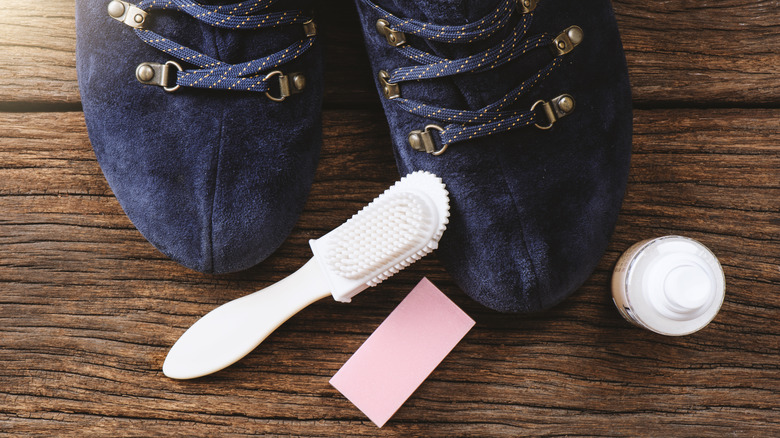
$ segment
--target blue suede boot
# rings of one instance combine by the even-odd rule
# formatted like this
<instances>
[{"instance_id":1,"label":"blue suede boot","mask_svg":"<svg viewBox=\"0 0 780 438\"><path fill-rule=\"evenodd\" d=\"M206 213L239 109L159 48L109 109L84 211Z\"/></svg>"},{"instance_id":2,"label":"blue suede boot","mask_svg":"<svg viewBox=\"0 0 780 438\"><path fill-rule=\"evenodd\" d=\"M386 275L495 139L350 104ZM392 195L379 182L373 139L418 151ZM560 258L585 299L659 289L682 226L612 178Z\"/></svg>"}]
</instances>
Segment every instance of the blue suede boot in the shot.
<instances>
[{"instance_id":1,"label":"blue suede boot","mask_svg":"<svg viewBox=\"0 0 780 438\"><path fill-rule=\"evenodd\" d=\"M143 235L163 253L187 267L203 272L224 273L248 268L265 259L284 241L298 218L311 186L321 144L322 59L314 24L306 12L309 1L252 0L235 4L213 1L169 0L163 1L141 0L136 4L113 0L76 0L78 79L90 140L102 170L124 211Z\"/></svg>"},{"instance_id":2,"label":"blue suede boot","mask_svg":"<svg viewBox=\"0 0 780 438\"><path fill-rule=\"evenodd\" d=\"M391 128L391 135L400 174L425 169L442 177L451 195L451 221L437 254L461 288L475 300L492 309L507 312L529 312L549 308L578 289L595 268L609 241L623 197L629 168L632 126L632 107L625 59L610 2L606 0L356 0L380 97Z\"/></svg>"}]
</instances>

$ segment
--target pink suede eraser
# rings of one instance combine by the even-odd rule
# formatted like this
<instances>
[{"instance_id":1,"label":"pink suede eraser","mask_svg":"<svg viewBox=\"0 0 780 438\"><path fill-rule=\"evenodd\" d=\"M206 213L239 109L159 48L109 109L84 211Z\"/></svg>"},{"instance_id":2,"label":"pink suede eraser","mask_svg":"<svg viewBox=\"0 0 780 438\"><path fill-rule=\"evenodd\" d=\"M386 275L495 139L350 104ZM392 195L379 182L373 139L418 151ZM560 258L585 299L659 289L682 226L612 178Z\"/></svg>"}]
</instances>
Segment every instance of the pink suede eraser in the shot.
<instances>
[{"instance_id":1,"label":"pink suede eraser","mask_svg":"<svg viewBox=\"0 0 780 438\"><path fill-rule=\"evenodd\" d=\"M329 382L378 426L382 427L474 325L474 321L427 279L423 278L420 282L332 378Z\"/></svg>"}]
</instances>

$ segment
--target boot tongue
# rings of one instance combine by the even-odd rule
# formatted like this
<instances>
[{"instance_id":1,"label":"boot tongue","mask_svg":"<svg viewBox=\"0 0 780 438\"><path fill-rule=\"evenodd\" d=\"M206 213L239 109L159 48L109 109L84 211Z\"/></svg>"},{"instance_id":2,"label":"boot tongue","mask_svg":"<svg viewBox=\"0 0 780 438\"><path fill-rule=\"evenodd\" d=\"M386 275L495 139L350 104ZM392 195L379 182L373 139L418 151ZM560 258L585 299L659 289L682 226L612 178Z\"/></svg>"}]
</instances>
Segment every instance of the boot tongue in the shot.
<instances>
[{"instance_id":1,"label":"boot tongue","mask_svg":"<svg viewBox=\"0 0 780 438\"><path fill-rule=\"evenodd\" d=\"M381 7L400 18L410 18L439 25L461 25L478 21L496 9L502 0L384 0L378 3ZM471 109L480 108L496 100L510 89L505 78L495 72L484 72L476 76L455 76L446 78L457 91L455 94ZM494 45L510 32L512 26L508 26L488 39L469 44L444 43L421 39L414 39L412 44L419 48L444 58L455 59L471 55ZM453 101L448 103L457 107L463 106Z\"/></svg>"},{"instance_id":2,"label":"boot tongue","mask_svg":"<svg viewBox=\"0 0 780 438\"><path fill-rule=\"evenodd\" d=\"M237 30L220 28L194 19L181 12L167 11L155 11L155 30L175 42L191 48L208 56L230 64L235 64L252 60L279 51L300 40L303 36L301 25L288 25L252 30ZM311 2L307 0L286 0L278 2L268 9L261 11L261 14L309 8ZM237 0L196 0L199 5L224 5L235 4ZM227 11L224 7L221 12Z\"/></svg>"},{"instance_id":3,"label":"boot tongue","mask_svg":"<svg viewBox=\"0 0 780 438\"><path fill-rule=\"evenodd\" d=\"M462 25L479 21L498 7L502 0L386 0L378 4L400 18L410 18L438 25ZM509 27L489 39L471 44L457 44L443 43L427 40L419 40L420 48L427 45L427 50L436 55L450 59L463 57L477 52L494 44L510 31Z\"/></svg>"}]
</instances>

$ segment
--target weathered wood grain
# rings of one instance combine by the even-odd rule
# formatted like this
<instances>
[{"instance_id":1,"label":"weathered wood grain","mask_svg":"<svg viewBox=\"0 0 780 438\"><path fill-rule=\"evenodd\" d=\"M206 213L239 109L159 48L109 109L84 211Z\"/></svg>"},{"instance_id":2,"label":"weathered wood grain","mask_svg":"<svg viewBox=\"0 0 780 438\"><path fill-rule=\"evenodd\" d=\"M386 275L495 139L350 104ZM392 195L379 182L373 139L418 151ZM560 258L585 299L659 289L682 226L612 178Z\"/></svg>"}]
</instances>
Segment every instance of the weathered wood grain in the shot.
<instances>
[{"instance_id":1,"label":"weathered wood grain","mask_svg":"<svg viewBox=\"0 0 780 438\"><path fill-rule=\"evenodd\" d=\"M309 257L306 241L338 225L397 178L383 115L376 110L325 111L323 156L306 210L290 238L274 256L255 268L238 274L210 276L192 272L164 258L141 237L119 208L93 157L80 113L0 113L0 403L0 436L237 436L259 434L314 436L495 436L556 435L623 436L777 436L780 432L780 269L780 110L656 110L636 111L634 153L629 188L613 241L592 278L570 300L548 312L526 317L497 314L478 307L457 289L433 256L423 260L345 306L325 299L294 317L257 350L231 368L200 380L180 382L166 379L159 370L168 348L191 323L216 305L262 287L289 274ZM383 429L377 429L327 381L422 276L427 275L479 323ZM722 311L708 328L691 336L669 339L627 325L613 308L608 292L609 272L620 253L636 240L677 232L701 240L719 256L727 274L727 296Z\"/></svg>"},{"instance_id":2,"label":"weathered wood grain","mask_svg":"<svg viewBox=\"0 0 780 438\"><path fill-rule=\"evenodd\" d=\"M777 106L780 101L780 75L777 66L780 61L780 0L729 0L677 1L615 0L614 5L626 53L635 102L640 105L657 106Z\"/></svg>"},{"instance_id":3,"label":"weathered wood grain","mask_svg":"<svg viewBox=\"0 0 780 438\"><path fill-rule=\"evenodd\" d=\"M192 272L165 258L140 236L119 207L93 158L80 112L0 112L0 436L242 436L256 434L315 436L524 436L529 435L654 436L779 436L780 432L780 156L780 110L775 109L780 102L780 0L613 1L627 54L636 106L634 153L629 187L613 241L592 278L572 298L549 312L520 318L486 311L461 294L433 255L345 306L325 299L296 316L245 359L223 372L191 382L169 381L159 370L168 348L193 321L217 305L282 279L310 258L306 241L336 227L397 178L386 125L379 110L352 1L319 2L318 20L326 52L325 145L315 184L303 215L288 241L263 264L239 274L210 276ZM378 429L326 382L423 275L427 275L478 322L477 326L410 399L384 429ZM727 272L727 299L720 314L707 329L685 338L665 338L629 326L615 312L608 293L610 271L620 253L637 240L672 233L697 238L714 250ZM38 2L2 0L0 12L0 111L58 111L78 108L73 0ZM675 110L667 107L730 107L755 109Z\"/></svg>"},{"instance_id":4,"label":"weathered wood grain","mask_svg":"<svg viewBox=\"0 0 780 438\"><path fill-rule=\"evenodd\" d=\"M685 0L650 2L643 0L614 0L614 6L626 50L635 102L647 106L776 106L780 101L780 81L777 67L780 63L780 0L710 0L693 2ZM31 2L23 0L3 0L0 4L0 57L5 61L0 66L0 107L17 109L45 105L76 106L79 102L75 66L75 28L73 0L53 0L46 2ZM378 99L371 87L372 81L356 12L350 0L317 3L318 22L326 52L326 106L335 107L373 103Z\"/></svg>"},{"instance_id":5,"label":"weathered wood grain","mask_svg":"<svg viewBox=\"0 0 780 438\"><path fill-rule=\"evenodd\" d=\"M49 2L31 2L20 0L3 0L0 4L0 57L3 61L0 66L0 102L8 103L57 104L77 104L80 100L76 81L75 60L75 34L74 1L56 0Z\"/></svg>"}]
</instances>

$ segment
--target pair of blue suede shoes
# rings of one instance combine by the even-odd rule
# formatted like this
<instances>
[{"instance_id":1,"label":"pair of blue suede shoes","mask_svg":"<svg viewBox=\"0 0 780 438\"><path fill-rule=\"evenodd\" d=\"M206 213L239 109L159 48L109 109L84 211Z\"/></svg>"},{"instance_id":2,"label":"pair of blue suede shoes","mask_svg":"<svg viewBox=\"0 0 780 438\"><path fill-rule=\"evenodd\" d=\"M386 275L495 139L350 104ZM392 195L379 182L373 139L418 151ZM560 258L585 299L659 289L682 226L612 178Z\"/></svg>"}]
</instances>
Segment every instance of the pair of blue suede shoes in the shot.
<instances>
[{"instance_id":1,"label":"pair of blue suede shoes","mask_svg":"<svg viewBox=\"0 0 780 438\"><path fill-rule=\"evenodd\" d=\"M631 146L632 112L626 64L609 0L356 0L380 98L390 125L393 146L400 174L426 169L444 179L451 196L451 220L437 254L465 293L489 308L506 312L531 312L551 307L575 291L590 275L607 246L625 190ZM126 213L143 235L163 253L187 267L203 272L222 273L242 270L263 261L284 241L298 218L311 185L321 146L322 54L308 0L252 0L240 3L181 0L142 0L135 4L118 0L77 0L77 68L88 132L102 170Z\"/></svg>"}]
</instances>

